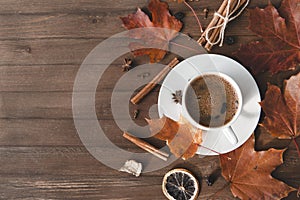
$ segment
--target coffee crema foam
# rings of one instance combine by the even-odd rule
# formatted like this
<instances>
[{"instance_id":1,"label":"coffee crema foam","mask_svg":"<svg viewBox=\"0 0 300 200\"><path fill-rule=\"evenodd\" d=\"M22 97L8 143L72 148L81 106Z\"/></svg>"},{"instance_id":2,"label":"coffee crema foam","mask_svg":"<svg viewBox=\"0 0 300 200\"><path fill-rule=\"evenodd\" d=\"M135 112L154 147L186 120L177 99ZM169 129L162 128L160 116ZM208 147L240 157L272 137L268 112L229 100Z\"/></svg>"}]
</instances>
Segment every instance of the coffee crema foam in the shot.
<instances>
[{"instance_id":1,"label":"coffee crema foam","mask_svg":"<svg viewBox=\"0 0 300 200\"><path fill-rule=\"evenodd\" d=\"M189 84L185 98L187 110L191 117L197 122L201 125L207 127L219 127L224 125L231 121L238 109L239 104L238 95L235 89L230 82L221 76L213 74L208 74L199 77L195 79Z\"/></svg>"}]
</instances>

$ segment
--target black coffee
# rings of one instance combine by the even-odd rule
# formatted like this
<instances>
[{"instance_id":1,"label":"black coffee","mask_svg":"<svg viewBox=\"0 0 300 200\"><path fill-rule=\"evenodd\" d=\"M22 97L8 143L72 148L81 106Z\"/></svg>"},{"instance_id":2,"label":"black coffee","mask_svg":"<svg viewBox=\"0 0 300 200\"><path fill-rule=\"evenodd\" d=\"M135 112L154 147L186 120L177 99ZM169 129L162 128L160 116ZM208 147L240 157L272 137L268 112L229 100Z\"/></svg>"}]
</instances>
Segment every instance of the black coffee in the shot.
<instances>
[{"instance_id":1,"label":"black coffee","mask_svg":"<svg viewBox=\"0 0 300 200\"><path fill-rule=\"evenodd\" d=\"M208 74L200 77L192 81L188 87L187 92L185 98L187 110L193 119L201 125L208 127L219 127L228 123L234 116L237 111L239 103L237 94L235 89L227 80L220 76L212 74Z\"/></svg>"}]
</instances>

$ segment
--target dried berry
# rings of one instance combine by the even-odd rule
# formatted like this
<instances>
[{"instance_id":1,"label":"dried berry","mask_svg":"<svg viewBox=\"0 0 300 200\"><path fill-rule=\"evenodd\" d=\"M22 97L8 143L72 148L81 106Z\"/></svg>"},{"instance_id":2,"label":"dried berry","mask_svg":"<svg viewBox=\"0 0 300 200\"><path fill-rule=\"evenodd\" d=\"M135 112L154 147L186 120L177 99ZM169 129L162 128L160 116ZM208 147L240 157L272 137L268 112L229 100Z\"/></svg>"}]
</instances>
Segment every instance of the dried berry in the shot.
<instances>
[{"instance_id":1,"label":"dried berry","mask_svg":"<svg viewBox=\"0 0 300 200\"><path fill-rule=\"evenodd\" d=\"M210 176L206 178L205 181L206 182L208 186L212 186L215 181L216 180L213 180L211 176Z\"/></svg>"},{"instance_id":2,"label":"dried berry","mask_svg":"<svg viewBox=\"0 0 300 200\"><path fill-rule=\"evenodd\" d=\"M185 14L181 12L176 12L178 13L174 13L176 14L174 15L176 19L181 20L185 17Z\"/></svg>"},{"instance_id":3,"label":"dried berry","mask_svg":"<svg viewBox=\"0 0 300 200\"><path fill-rule=\"evenodd\" d=\"M217 169L211 173L207 178L206 176L205 182L206 182L208 186L212 186L221 174L221 169Z\"/></svg>"},{"instance_id":4,"label":"dried berry","mask_svg":"<svg viewBox=\"0 0 300 200\"><path fill-rule=\"evenodd\" d=\"M208 17L209 9L208 8L204 8L203 11L204 15L204 19L207 19Z\"/></svg>"},{"instance_id":5,"label":"dried berry","mask_svg":"<svg viewBox=\"0 0 300 200\"><path fill-rule=\"evenodd\" d=\"M235 37L233 36L226 36L225 38L225 42L227 45L231 45L235 43Z\"/></svg>"},{"instance_id":6,"label":"dried berry","mask_svg":"<svg viewBox=\"0 0 300 200\"><path fill-rule=\"evenodd\" d=\"M136 119L137 118L139 114L139 110L137 108L135 111L134 109L133 118Z\"/></svg>"}]
</instances>

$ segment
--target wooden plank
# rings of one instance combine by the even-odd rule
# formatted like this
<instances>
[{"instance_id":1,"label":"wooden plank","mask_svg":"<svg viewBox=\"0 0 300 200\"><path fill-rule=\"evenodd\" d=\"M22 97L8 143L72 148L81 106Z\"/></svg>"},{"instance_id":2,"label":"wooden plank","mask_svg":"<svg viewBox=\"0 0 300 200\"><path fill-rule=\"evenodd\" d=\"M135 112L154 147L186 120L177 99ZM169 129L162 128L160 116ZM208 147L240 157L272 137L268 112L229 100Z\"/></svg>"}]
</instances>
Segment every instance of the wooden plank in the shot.
<instances>
[{"instance_id":1,"label":"wooden plank","mask_svg":"<svg viewBox=\"0 0 300 200\"><path fill-rule=\"evenodd\" d=\"M21 146L20 151L24 147L43 149L43 147L52 148L63 148L67 149L78 148L80 149L84 147L78 136L72 120L43 120L39 119L21 120L1 120L0 123L1 131L0 136L1 140L0 145L3 149L8 148L16 149ZM295 169L299 168L299 159L296 148L293 143L289 144L288 149L284 155L284 163L274 172L275 176L280 177L285 181L285 173L288 173L289 176L294 177L289 180L292 184L300 181L299 175L293 174ZM100 121L102 129L110 140L121 148L136 152L145 152L122 137L122 131L117 126L113 120L103 120L105 121ZM155 139L149 140L153 145L158 146L159 142ZM283 140L277 141L277 145L284 144L287 142ZM298 138L296 142L300 142L300 138ZM137 122L142 122L142 120L138 120ZM257 148L262 148L262 146L258 146ZM0 154L4 156L5 154Z\"/></svg>"},{"instance_id":2,"label":"wooden plank","mask_svg":"<svg viewBox=\"0 0 300 200\"><path fill-rule=\"evenodd\" d=\"M85 164L93 161L84 161L83 156L91 157L85 153L85 149L77 135L72 120L0 120L1 130L0 136L1 140L0 157L3 162L1 162L1 169L5 171L12 167L6 167L6 164L15 164L17 160L23 163L20 167L23 169L24 165L36 170L34 167L24 163L25 161L30 163L35 159L35 164L39 163L43 164L45 161L39 159L46 159L51 163L61 163L58 159L72 158L74 155ZM284 156L284 164L279 167L273 172L273 176L281 180L283 180L288 184L296 188L300 181L300 175L294 172L299 168L299 159L296 148L292 142ZM122 131L118 130L113 121L109 120L102 123L102 128L112 142L124 149L135 152L143 152L139 148L127 141L122 136ZM205 162L215 162L214 157L208 157L199 162L196 157L191 160L200 165L201 165L201 171L208 174L207 169L202 169L206 166ZM287 143L283 140L281 141L277 141L277 145L281 145L278 143ZM65 167L71 167L74 165L71 163L65 165ZM77 173L84 173L83 168L79 166L80 172ZM22 171L21 169L17 169L18 172ZM69 170L75 173L78 171ZM300 138L296 141L300 143ZM93 172L93 170L88 170L88 172ZM57 154L60 158L56 158ZM257 147L262 149L262 146ZM54 158L48 158L53 156ZM92 166L96 164L91 164Z\"/></svg>"},{"instance_id":3,"label":"wooden plank","mask_svg":"<svg viewBox=\"0 0 300 200\"><path fill-rule=\"evenodd\" d=\"M81 0L68 0L66 1L54 0L50 2L45 0L32 0L34 1L27 0L21 1L15 0L8 2L4 0L0 0L0 14L29 14L52 13L91 13L108 12L129 9L134 9L137 7L142 7L147 5L147 0L140 0L134 3L130 0L120 0L108 2L107 1Z\"/></svg>"},{"instance_id":4,"label":"wooden plank","mask_svg":"<svg viewBox=\"0 0 300 200\"><path fill-rule=\"evenodd\" d=\"M17 64L15 65L42 64L80 64L88 54L101 40L93 39L78 40L72 39L68 40L64 39L56 39L54 40L16 40L0 41L0 52L2 56L0 63L0 65L10 65Z\"/></svg>"},{"instance_id":5,"label":"wooden plank","mask_svg":"<svg viewBox=\"0 0 300 200\"><path fill-rule=\"evenodd\" d=\"M72 92L13 92L9 93L5 92L0 94L1 109L0 110L0 118L26 118L59 119L73 119L72 108ZM88 93L81 93L79 98L82 104L73 106L78 106L82 111L81 115L82 119L89 118L88 109L92 108L96 105L96 113L99 119L112 119L111 102L111 92L105 91L101 92L96 92L95 105L89 105L86 103ZM127 115L126 108L130 107L130 114L133 114L134 109L139 108L141 116L148 117L148 110L157 100L158 91L156 90L150 94L138 105L133 105L129 103L129 98L126 104L126 96L130 98L131 92L116 92L117 97L115 103L115 109L119 111L119 115L114 117L120 119L127 119Z\"/></svg>"},{"instance_id":6,"label":"wooden plank","mask_svg":"<svg viewBox=\"0 0 300 200\"><path fill-rule=\"evenodd\" d=\"M73 120L54 120L32 119L26 119L28 120L20 119L0 119L0 130L1 128L0 137L0 146L56 146L54 145L61 146L72 146L81 145L81 143L74 126ZM107 124L106 127L110 127Z\"/></svg>"},{"instance_id":7,"label":"wooden plank","mask_svg":"<svg viewBox=\"0 0 300 200\"><path fill-rule=\"evenodd\" d=\"M118 175L114 177L105 177L98 175L94 175L93 177L89 176L64 176L56 178L50 177L9 177L6 176L2 177L0 188L3 191L1 195L2 199L20 199L24 200L39 199L60 199L75 200L89 199L122 200L132 200L155 199L165 199L161 190L161 182L162 176L159 177L155 176L151 177L149 176L145 177L145 176L137 178L133 177L121 177ZM228 187L222 190L222 187L227 184L224 179L220 178L214 185L213 187L208 187L204 182L198 199L210 199L216 196L220 199L235 199L230 192ZM286 200L290 200L297 199L296 192L292 192ZM217 189L220 193L215 193Z\"/></svg>"},{"instance_id":8,"label":"wooden plank","mask_svg":"<svg viewBox=\"0 0 300 200\"><path fill-rule=\"evenodd\" d=\"M79 69L79 65L38 65L36 66L0 66L0 92L8 92L15 91L22 92L31 91L37 92L39 91L48 92L55 91L53 92L64 91L69 92L73 91L73 88L76 76ZM143 83L150 82L153 77L158 74L161 68L149 66L139 68L139 64L134 65L135 69L128 72L123 72L121 67L122 65L121 60L119 64L91 66L88 70L90 74L99 74L100 80L98 84L97 91L101 91L106 90L111 91L115 88L118 81L124 81L125 84L122 84L122 88L116 89L114 90L128 91L135 87L138 83L142 84ZM86 80L80 84L87 86L87 81L90 77L86 74ZM107 68L100 78L99 69L104 69ZM135 59L135 64L137 60Z\"/></svg>"},{"instance_id":9,"label":"wooden plank","mask_svg":"<svg viewBox=\"0 0 300 200\"><path fill-rule=\"evenodd\" d=\"M127 16L128 12L113 12L111 13L100 13L96 15L82 14L66 14L44 15L0 15L0 40L27 39L56 38L84 38L91 39L89 38L104 39L113 35L126 30L122 27L122 23L119 17L122 16ZM229 35L252 35L254 34L247 29L248 23L248 12L238 18L238 24L234 21L228 25L229 27L226 32ZM195 21L194 16L190 13L186 13L186 17L182 20L185 28L181 31L184 33L188 33L198 39L200 35L199 31L199 27L195 26ZM202 24L205 28L211 19L213 14L212 14L206 19L202 19L203 15L201 17Z\"/></svg>"},{"instance_id":10,"label":"wooden plank","mask_svg":"<svg viewBox=\"0 0 300 200\"><path fill-rule=\"evenodd\" d=\"M0 3L0 14L29 14L52 13L88 13L113 12L121 10L127 10L134 11L138 7L146 7L148 0L141 0L133 2L132 0L119 0L107 2L107 1L81 0L69 0L65 1L55 0L51 1L41 0L22 0L24 1L13 0L9 1L1 0ZM221 4L222 0L217 0L215 1L209 1L189 2L196 10L198 7L201 12L206 6L207 7L212 10L216 10ZM168 0L169 4L171 10L179 9L185 11L189 10L182 4L175 3L173 0ZM249 7L260 6L266 6L270 0L251 0ZM278 6L281 1L279 0L271 0L272 3Z\"/></svg>"},{"instance_id":11,"label":"wooden plank","mask_svg":"<svg viewBox=\"0 0 300 200\"><path fill-rule=\"evenodd\" d=\"M9 91L69 91L73 90L73 86L75 79L77 71L80 68L76 65L42 65L38 66L0 66L0 92Z\"/></svg>"},{"instance_id":12,"label":"wooden plank","mask_svg":"<svg viewBox=\"0 0 300 200\"><path fill-rule=\"evenodd\" d=\"M23 154L34 157L38 157L39 154L53 156L58 154L63 157L73 157L67 154L86 155L84 148L77 134L72 120L51 120L32 119L28 120L0 120L0 126L1 130L0 135L1 157L2 163L9 163L10 161L4 162L7 159L13 158L15 156L23 156ZM284 164L277 168L272 174L281 180L283 180L296 188L300 181L300 174L295 174L295 172L299 167L299 159L296 148L293 143L290 143L287 151L284 155ZM109 139L115 144L124 149L135 152L144 152L137 147L123 138L122 133L118 128L113 120L107 120L100 122L101 126ZM201 166L205 167L205 161L209 158L213 159L213 157L208 157L201 162ZM277 146L280 146L280 143L285 144L286 140L277 141ZM159 144L152 140L152 144L156 145ZM261 149L264 146L259 146L255 148ZM8 168L3 167L3 170L7 170ZM36 163L43 163L42 160ZM300 143L300 138L296 141ZM199 160L194 162L199 163ZM197 159L195 157L192 161ZM11 161L14 163L17 161ZM19 157L14 159L19 159Z\"/></svg>"},{"instance_id":13,"label":"wooden plank","mask_svg":"<svg viewBox=\"0 0 300 200\"><path fill-rule=\"evenodd\" d=\"M150 191L157 197L161 190L160 186L163 175L172 168L185 166L185 168L189 168L200 180L211 173L218 168L219 162L217 156L201 158L201 163L198 157L193 158L187 163L181 160L179 160L169 166L154 172L143 174L140 178L136 178L109 168L105 166L90 156L84 148L78 147L8 147L6 148L0 147L1 162L0 175L1 173L0 187L3 195L6 197L13 195L23 195L15 197L28 197L22 192L16 192L16 189L31 191L29 193L37 195L46 195L50 191L53 196L63 192L63 196L75 192L79 197L88 191L92 194L96 195L101 191L100 187L107 189L106 186L119 190L126 186L129 193L123 193L116 196L107 196L107 198L136 198L140 196L133 192L140 188L138 185L146 187L150 186L154 186ZM207 198L223 188L226 183L224 179L219 177L213 187L209 187L203 182L200 197ZM284 178L288 180L294 180L292 185L299 185L299 174L288 173L290 168L285 168L281 175L287 174ZM219 195L230 197L229 186ZM287 163L291 160L299 159L295 151L295 157L291 158L285 158ZM106 195L109 193L101 192Z\"/></svg>"},{"instance_id":14,"label":"wooden plank","mask_svg":"<svg viewBox=\"0 0 300 200\"><path fill-rule=\"evenodd\" d=\"M6 119L0 119L0 146L49 146L83 146L82 142L81 142L76 129L74 123L73 119ZM100 120L99 124L106 135L113 143L124 148L129 148L134 149L136 146L122 137L123 132L118 126L114 120ZM133 121L138 125L146 125L145 120L141 117ZM128 121L121 121L122 124Z\"/></svg>"},{"instance_id":15,"label":"wooden plank","mask_svg":"<svg viewBox=\"0 0 300 200\"><path fill-rule=\"evenodd\" d=\"M1 182L1 188L5 191L2 195L8 199L31 199L35 198L50 199L80 199L78 200L86 199L125 200L160 199L165 199L165 198L161 190L161 184L162 176L143 176L138 178L134 177L124 177L117 175L113 177L105 177L98 175L92 176L65 176L57 178L49 177L33 177L29 179L25 177L16 177L18 178L4 176ZM199 198L203 199L207 199L215 194L215 188L219 189L227 183L222 178L212 187L210 187L203 185ZM226 190L217 197L224 199L231 199L232 197L229 190Z\"/></svg>"},{"instance_id":16,"label":"wooden plank","mask_svg":"<svg viewBox=\"0 0 300 200\"><path fill-rule=\"evenodd\" d=\"M13 178L9 178L3 177L0 188L3 192L2 197L5 199L64 199L68 200L97 199L113 200L114 199L127 200L151 198L156 199L158 198L163 199L164 197L161 191L161 187L160 178L156 177L146 177L142 178L117 176L111 177L105 177L98 175L92 177L81 176L71 177L73 176L56 178L50 177L43 177L25 178L21 177Z\"/></svg>"},{"instance_id":17,"label":"wooden plank","mask_svg":"<svg viewBox=\"0 0 300 200\"><path fill-rule=\"evenodd\" d=\"M98 38L102 39L125 30L121 25L121 20L119 20L119 16L125 16L135 10L116 10L113 12L107 12L105 6L101 6L102 11L95 13L82 13L78 11L79 14L69 13L67 12L48 15L47 14L41 15L23 15L17 14L7 15L0 15L0 39L27 39L50 38ZM174 13L181 11L187 15L183 20L185 27L182 33L188 33L196 39L200 36L199 29L195 24L195 20L190 10L189 10L184 6L172 3L171 9L174 9ZM231 22L226 32L229 35L253 35L253 33L247 30L249 13L245 12L242 16L238 18L238 23L235 21ZM199 7L196 5L200 3L194 3L197 13L202 22L203 27L207 26L213 15L213 11L210 12L208 18L204 20L203 5ZM213 1L212 5L206 6L214 9L211 10L215 10L218 8L219 2ZM51 3L52 7L56 4ZM5 1L0 3L5 4ZM123 3L128 4L128 1ZM260 4L265 5L265 2ZM39 1L40 5L43 3ZM61 4L65 4L63 1ZM112 6L109 3L108 6ZM28 8L28 4L27 6L24 8Z\"/></svg>"},{"instance_id":18,"label":"wooden plank","mask_svg":"<svg viewBox=\"0 0 300 200\"><path fill-rule=\"evenodd\" d=\"M0 41L0 53L2 56L0 63L0 65L4 66L21 65L58 65L80 65L88 54L103 40L100 39L44 39L40 40L14 40ZM240 44L239 41L243 41L243 44L253 40L258 37L248 36L237 36L237 42L233 45L225 45L221 48L219 47L215 47L212 52L218 53L231 56L230 55L239 48ZM123 48L127 48L127 45L121 43L122 38L114 38L106 49L111 49L125 47ZM101 55L105 58L111 57L111 51L104 51ZM96 63L99 64L111 64L104 60L102 63ZM127 52L130 52L129 48Z\"/></svg>"},{"instance_id":19,"label":"wooden plank","mask_svg":"<svg viewBox=\"0 0 300 200\"><path fill-rule=\"evenodd\" d=\"M118 16L127 15L123 13L114 12L109 14L101 13L96 15L68 14L42 15L0 15L0 40L9 39L28 39L51 38L98 38L102 39L110 36L117 33L125 30L122 26L121 27L122 23Z\"/></svg>"},{"instance_id":20,"label":"wooden plank","mask_svg":"<svg viewBox=\"0 0 300 200\"><path fill-rule=\"evenodd\" d=\"M100 39L45 39L13 40L8 40L0 41L0 52L3 56L3 58L0 62L0 66L9 65L7 66L20 65L22 66L27 65L35 65L33 66L42 65L80 65L89 54L97 47L97 52L93 52L93 60L89 60L84 64L91 65L97 65L110 64L117 60L119 60L123 65L123 60L119 58L125 55L124 54L130 53L129 44L134 41L123 34L114 37L108 41L104 41ZM116 49L118 49L119 54L117 54Z\"/></svg>"},{"instance_id":21,"label":"wooden plank","mask_svg":"<svg viewBox=\"0 0 300 200\"><path fill-rule=\"evenodd\" d=\"M62 146L22 147L8 146L10 147L0 147L1 162L0 175L20 176L33 175L43 175L60 177L58 175L88 175L114 176L118 175L121 177L128 177L128 176L106 166L89 154L86 148L82 146ZM218 167L218 156L211 156L203 158L201 163L199 162L199 158L196 157L189 160L190 164L188 165L191 171L197 172L197 169L202 170L203 175L206 175ZM172 163L171 165L156 171L145 173L145 176L161 176L165 171L170 169L175 166L179 167L183 165L185 161L179 159ZM125 158L121 158L113 154L110 159L118 164L119 161L121 167ZM125 148L130 151L135 150L132 148ZM212 165L206 170L207 164ZM143 166L147 166L145 162ZM159 162L165 162L164 160ZM15 163L21 163L18 165Z\"/></svg>"}]
</instances>

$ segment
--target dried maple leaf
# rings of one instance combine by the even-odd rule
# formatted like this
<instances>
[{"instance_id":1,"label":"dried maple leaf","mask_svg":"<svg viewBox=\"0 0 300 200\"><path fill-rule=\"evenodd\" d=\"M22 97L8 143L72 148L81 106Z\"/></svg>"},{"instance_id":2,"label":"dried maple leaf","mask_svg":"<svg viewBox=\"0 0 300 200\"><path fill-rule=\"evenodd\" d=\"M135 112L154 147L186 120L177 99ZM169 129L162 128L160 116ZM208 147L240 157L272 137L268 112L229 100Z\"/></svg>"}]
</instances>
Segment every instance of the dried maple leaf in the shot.
<instances>
[{"instance_id":1,"label":"dried maple leaf","mask_svg":"<svg viewBox=\"0 0 300 200\"><path fill-rule=\"evenodd\" d=\"M269 5L264 9L256 8L250 10L250 15L249 19L250 23L249 29L251 30L263 39L260 41L252 42L246 45L242 45L236 55L243 64L251 68L254 74L265 71L269 71L273 74L280 71L293 70L300 62L300 11L299 0L283 0L278 12L274 6Z\"/></svg>"},{"instance_id":2,"label":"dried maple leaf","mask_svg":"<svg viewBox=\"0 0 300 200\"><path fill-rule=\"evenodd\" d=\"M280 139L294 139L300 135L300 76L300 72L298 74L285 81L283 94L278 86L270 85L269 84L264 100L260 103L263 109L263 110L266 115L262 124L261 124L271 135ZM296 141L295 143L298 147Z\"/></svg>"},{"instance_id":3,"label":"dried maple leaf","mask_svg":"<svg viewBox=\"0 0 300 200\"><path fill-rule=\"evenodd\" d=\"M163 118L150 120L146 119L150 127L151 132L156 135L153 136L159 139L166 141L167 145L169 146L170 150L176 157L180 157L185 160L194 156L199 146L202 142L202 130L195 128L188 122L183 118L178 122L164 116Z\"/></svg>"},{"instance_id":4,"label":"dried maple leaf","mask_svg":"<svg viewBox=\"0 0 300 200\"><path fill-rule=\"evenodd\" d=\"M283 163L282 155L285 150L270 149L267 151L260 151L258 152L254 150L254 134L246 143L237 149L233 151L226 154L220 155L220 159L222 171L222 175L230 184L230 188L233 195L241 199L280 199L288 195L288 193L295 190L295 189L278 180L274 179L270 174L277 166Z\"/></svg>"},{"instance_id":5,"label":"dried maple leaf","mask_svg":"<svg viewBox=\"0 0 300 200\"><path fill-rule=\"evenodd\" d=\"M163 59L169 48L169 42L174 38L175 38L182 27L182 23L169 13L168 6L167 2L161 2L158 0L151 0L148 6L148 8L152 15L152 22L149 18L139 7L136 13L128 15L127 17L121 17L124 27L128 29L143 28L152 28L154 29L147 30L135 31L133 37L134 39L138 39L142 41L142 43L135 42L130 44L130 48L133 52L135 56L146 55L150 56L150 63L158 62ZM157 46L162 49L158 49L152 47Z\"/></svg>"}]
</instances>

